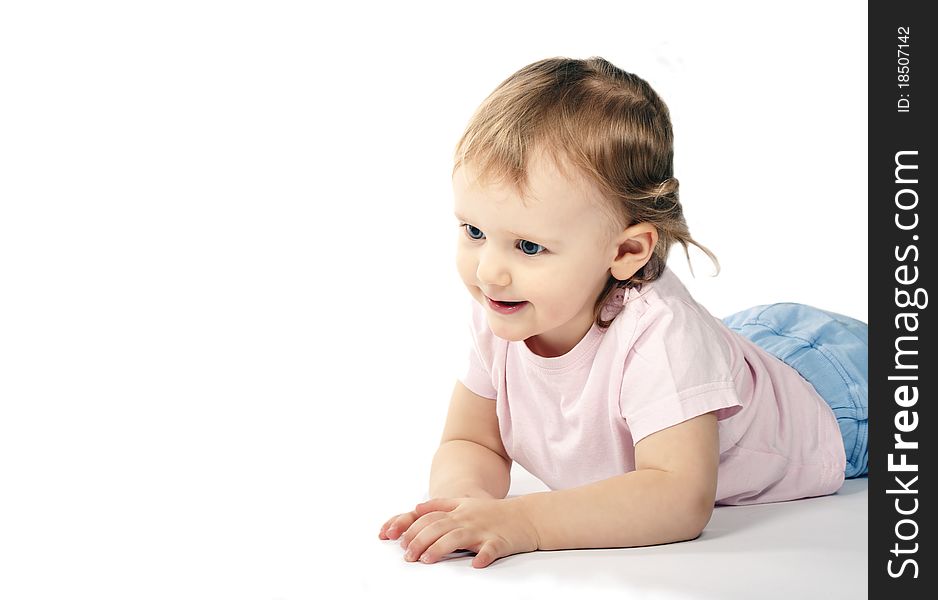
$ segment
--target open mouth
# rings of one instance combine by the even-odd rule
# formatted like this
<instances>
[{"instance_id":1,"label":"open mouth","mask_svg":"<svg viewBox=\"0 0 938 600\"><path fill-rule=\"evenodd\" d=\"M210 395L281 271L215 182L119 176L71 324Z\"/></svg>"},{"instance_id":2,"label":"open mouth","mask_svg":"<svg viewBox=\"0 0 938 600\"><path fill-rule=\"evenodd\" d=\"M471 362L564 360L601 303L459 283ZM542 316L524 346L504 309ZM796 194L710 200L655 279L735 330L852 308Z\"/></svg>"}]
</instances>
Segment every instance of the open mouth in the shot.
<instances>
[{"instance_id":1,"label":"open mouth","mask_svg":"<svg viewBox=\"0 0 938 600\"><path fill-rule=\"evenodd\" d=\"M516 312L522 308L527 304L527 301L516 301L512 302L508 301L500 301L487 298L490 306L496 311L503 314L507 314Z\"/></svg>"}]
</instances>

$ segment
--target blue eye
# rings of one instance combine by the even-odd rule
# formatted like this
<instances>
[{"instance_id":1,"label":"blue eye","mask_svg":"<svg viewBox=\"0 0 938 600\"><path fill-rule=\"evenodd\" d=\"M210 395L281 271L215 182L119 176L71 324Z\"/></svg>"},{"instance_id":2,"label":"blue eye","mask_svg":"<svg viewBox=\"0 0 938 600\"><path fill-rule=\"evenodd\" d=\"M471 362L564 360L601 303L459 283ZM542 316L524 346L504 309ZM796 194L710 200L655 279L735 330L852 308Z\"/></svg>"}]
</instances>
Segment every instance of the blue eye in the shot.
<instances>
[{"instance_id":1,"label":"blue eye","mask_svg":"<svg viewBox=\"0 0 938 600\"><path fill-rule=\"evenodd\" d=\"M530 256L534 256L546 250L542 245L526 240L521 240L519 243L519 247L523 253Z\"/></svg>"},{"instance_id":2,"label":"blue eye","mask_svg":"<svg viewBox=\"0 0 938 600\"><path fill-rule=\"evenodd\" d=\"M469 238L475 240L479 240L484 238L484 233L479 229L469 224L464 224L464 228Z\"/></svg>"}]
</instances>

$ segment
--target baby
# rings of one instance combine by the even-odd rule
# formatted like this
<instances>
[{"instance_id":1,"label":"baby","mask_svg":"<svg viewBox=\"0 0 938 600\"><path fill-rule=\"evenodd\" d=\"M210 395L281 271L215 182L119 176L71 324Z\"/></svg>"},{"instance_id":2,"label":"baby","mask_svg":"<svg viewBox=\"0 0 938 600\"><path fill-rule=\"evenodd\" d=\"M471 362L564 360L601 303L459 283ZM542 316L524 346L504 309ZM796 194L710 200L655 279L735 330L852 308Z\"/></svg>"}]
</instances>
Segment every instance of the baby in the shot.
<instances>
[{"instance_id":1,"label":"baby","mask_svg":"<svg viewBox=\"0 0 938 600\"><path fill-rule=\"evenodd\" d=\"M585 60L554 58L527 65L498 86L477 110L457 147L453 179L456 216L459 222L458 271L473 300L472 345L466 370L455 385L441 441L430 468L430 500L385 522L378 538L401 540L406 560L431 563L460 548L477 553L471 565L481 569L500 557L537 550L642 546L693 539L705 529L715 504L767 503L835 493L846 478L867 472L867 326L859 321L804 305L788 303L754 307L720 321L695 301L665 263L673 243L696 245L716 263L714 255L689 235L673 174L672 130L667 107L647 82L596 57ZM543 481L552 491L507 498L513 460Z\"/></svg>"}]
</instances>

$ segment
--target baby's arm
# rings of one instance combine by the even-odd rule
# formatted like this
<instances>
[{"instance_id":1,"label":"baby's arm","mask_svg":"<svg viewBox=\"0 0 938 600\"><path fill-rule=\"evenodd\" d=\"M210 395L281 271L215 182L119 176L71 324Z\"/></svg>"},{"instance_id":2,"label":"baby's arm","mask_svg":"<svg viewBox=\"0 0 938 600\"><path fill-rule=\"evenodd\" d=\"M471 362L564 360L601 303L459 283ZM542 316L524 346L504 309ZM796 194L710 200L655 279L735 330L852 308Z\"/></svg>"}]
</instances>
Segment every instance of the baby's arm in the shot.
<instances>
[{"instance_id":1,"label":"baby's arm","mask_svg":"<svg viewBox=\"0 0 938 600\"><path fill-rule=\"evenodd\" d=\"M432 461L429 490L430 498L444 497L505 498L510 486L511 461L507 454L501 441L494 400L479 396L457 381L454 388L440 445Z\"/></svg>"},{"instance_id":2,"label":"baby's arm","mask_svg":"<svg viewBox=\"0 0 938 600\"><path fill-rule=\"evenodd\" d=\"M636 471L571 489L531 494L519 498L526 502L526 511L538 534L538 550L642 546L693 539L701 533L711 516L715 500L719 459L719 444L716 414L707 413L645 437L635 447Z\"/></svg>"},{"instance_id":3,"label":"baby's arm","mask_svg":"<svg viewBox=\"0 0 938 600\"><path fill-rule=\"evenodd\" d=\"M434 455L431 468L429 491L430 498L473 498L504 499L509 489L512 460L507 455L501 441L494 400L478 396L458 381L454 388L439 448ZM379 539L395 539L409 528L419 518L415 511L396 515L383 524L379 533Z\"/></svg>"}]
</instances>

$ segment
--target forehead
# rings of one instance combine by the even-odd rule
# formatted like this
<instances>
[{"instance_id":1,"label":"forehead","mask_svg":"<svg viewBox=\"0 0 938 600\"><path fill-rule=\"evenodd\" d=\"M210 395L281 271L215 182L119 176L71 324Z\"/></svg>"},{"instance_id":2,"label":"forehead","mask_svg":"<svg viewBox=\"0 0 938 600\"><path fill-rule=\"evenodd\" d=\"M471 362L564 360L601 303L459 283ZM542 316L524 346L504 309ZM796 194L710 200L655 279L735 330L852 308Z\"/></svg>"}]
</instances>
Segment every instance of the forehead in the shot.
<instances>
[{"instance_id":1,"label":"forehead","mask_svg":"<svg viewBox=\"0 0 938 600\"><path fill-rule=\"evenodd\" d=\"M568 227L574 222L593 221L600 212L604 201L597 188L568 163L560 165L542 153L530 157L527 166L527 185L524 195L510 183L489 183L480 179L480 173L470 165L462 165L454 172L453 181L456 214L467 218L497 212L500 219L518 217L528 221L536 220L541 224L559 223Z\"/></svg>"}]
</instances>

